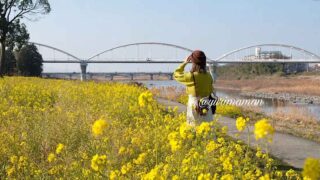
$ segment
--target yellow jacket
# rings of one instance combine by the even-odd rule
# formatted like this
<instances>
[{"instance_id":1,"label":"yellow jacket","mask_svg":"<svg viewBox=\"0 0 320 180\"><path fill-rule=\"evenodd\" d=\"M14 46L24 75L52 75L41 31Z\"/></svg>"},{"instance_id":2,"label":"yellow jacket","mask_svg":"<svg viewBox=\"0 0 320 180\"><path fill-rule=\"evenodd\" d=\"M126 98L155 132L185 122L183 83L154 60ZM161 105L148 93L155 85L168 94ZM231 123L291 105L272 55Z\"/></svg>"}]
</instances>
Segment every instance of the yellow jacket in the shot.
<instances>
[{"instance_id":1,"label":"yellow jacket","mask_svg":"<svg viewBox=\"0 0 320 180\"><path fill-rule=\"evenodd\" d=\"M213 80L210 74L211 73L203 73L193 72L196 83L196 88L197 96L200 97L205 97L210 95L213 91ZM185 85L186 85L186 90L187 94L191 94L191 95L195 96L195 86L193 78L191 72L184 72L184 69L187 64L187 63L183 62L174 72L174 79L179 82Z\"/></svg>"}]
</instances>

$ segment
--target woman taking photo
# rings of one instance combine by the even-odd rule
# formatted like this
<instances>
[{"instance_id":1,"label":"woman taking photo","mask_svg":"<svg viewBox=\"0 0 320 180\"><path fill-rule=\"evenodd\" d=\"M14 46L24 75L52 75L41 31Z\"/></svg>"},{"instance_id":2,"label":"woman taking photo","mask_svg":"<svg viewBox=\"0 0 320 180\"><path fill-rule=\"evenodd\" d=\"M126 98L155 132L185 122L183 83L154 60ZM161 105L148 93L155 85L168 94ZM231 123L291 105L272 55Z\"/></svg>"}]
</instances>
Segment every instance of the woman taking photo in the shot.
<instances>
[{"instance_id":1,"label":"woman taking photo","mask_svg":"<svg viewBox=\"0 0 320 180\"><path fill-rule=\"evenodd\" d=\"M187 110L187 123L192 126L198 125L202 122L208 122L213 120L213 115L215 112L215 106L206 106L206 107L199 105L202 98L210 97L213 92L213 80L211 75L207 72L206 67L206 57L203 51L195 50L190 56L186 58L184 62L175 70L174 75L175 80L185 85L186 87L186 91L189 97L188 101ZM192 62L192 68L190 72L184 72L185 66L190 62Z\"/></svg>"}]
</instances>

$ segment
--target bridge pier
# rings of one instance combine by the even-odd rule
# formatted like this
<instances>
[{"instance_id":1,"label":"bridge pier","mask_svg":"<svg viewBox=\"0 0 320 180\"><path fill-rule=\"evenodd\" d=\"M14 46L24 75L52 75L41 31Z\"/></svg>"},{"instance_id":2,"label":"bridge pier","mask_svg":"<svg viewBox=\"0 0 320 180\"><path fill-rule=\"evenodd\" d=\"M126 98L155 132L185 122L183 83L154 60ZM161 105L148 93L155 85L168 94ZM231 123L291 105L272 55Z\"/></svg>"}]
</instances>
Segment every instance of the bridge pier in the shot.
<instances>
[{"instance_id":1,"label":"bridge pier","mask_svg":"<svg viewBox=\"0 0 320 180\"><path fill-rule=\"evenodd\" d=\"M134 75L132 74L130 74L130 80L133 81L134 79Z\"/></svg>"},{"instance_id":2,"label":"bridge pier","mask_svg":"<svg viewBox=\"0 0 320 180\"><path fill-rule=\"evenodd\" d=\"M169 74L167 75L169 80L173 80L173 74Z\"/></svg>"},{"instance_id":3,"label":"bridge pier","mask_svg":"<svg viewBox=\"0 0 320 180\"><path fill-rule=\"evenodd\" d=\"M152 74L150 74L150 79L153 80L154 80L154 75Z\"/></svg>"},{"instance_id":4,"label":"bridge pier","mask_svg":"<svg viewBox=\"0 0 320 180\"><path fill-rule=\"evenodd\" d=\"M93 74L91 72L89 75L89 79L93 79Z\"/></svg>"},{"instance_id":5,"label":"bridge pier","mask_svg":"<svg viewBox=\"0 0 320 180\"><path fill-rule=\"evenodd\" d=\"M217 78L217 64L215 63L211 63L213 64L208 64L210 73L212 77L213 81L213 83L215 83Z\"/></svg>"},{"instance_id":6,"label":"bridge pier","mask_svg":"<svg viewBox=\"0 0 320 180\"><path fill-rule=\"evenodd\" d=\"M80 64L81 72L81 81L85 81L86 80L87 72L87 68L88 64L84 61L83 60Z\"/></svg>"}]
</instances>

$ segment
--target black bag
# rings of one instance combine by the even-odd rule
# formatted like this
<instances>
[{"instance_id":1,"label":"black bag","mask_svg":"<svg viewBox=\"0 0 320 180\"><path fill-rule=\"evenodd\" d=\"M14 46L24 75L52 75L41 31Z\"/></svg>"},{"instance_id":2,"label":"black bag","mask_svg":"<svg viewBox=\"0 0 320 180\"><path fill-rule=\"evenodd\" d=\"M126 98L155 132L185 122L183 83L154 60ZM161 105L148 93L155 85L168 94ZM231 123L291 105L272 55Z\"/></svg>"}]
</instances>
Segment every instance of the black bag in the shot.
<instances>
[{"instance_id":1,"label":"black bag","mask_svg":"<svg viewBox=\"0 0 320 180\"><path fill-rule=\"evenodd\" d=\"M216 104L218 100L218 97L211 93L209 96L198 99L195 108L196 112L201 116L205 116L209 111L210 107L211 108L213 116L215 114L216 110ZM196 87L196 83L195 78L193 72L192 75L195 87L195 94L197 97Z\"/></svg>"}]
</instances>

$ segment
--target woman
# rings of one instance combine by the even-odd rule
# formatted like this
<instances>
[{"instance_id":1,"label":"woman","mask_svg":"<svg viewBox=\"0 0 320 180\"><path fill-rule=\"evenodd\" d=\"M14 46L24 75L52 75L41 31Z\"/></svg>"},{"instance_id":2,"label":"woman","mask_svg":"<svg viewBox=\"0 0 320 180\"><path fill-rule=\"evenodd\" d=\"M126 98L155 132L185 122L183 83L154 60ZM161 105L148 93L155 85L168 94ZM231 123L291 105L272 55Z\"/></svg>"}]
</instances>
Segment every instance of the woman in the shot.
<instances>
[{"instance_id":1,"label":"woman","mask_svg":"<svg viewBox=\"0 0 320 180\"><path fill-rule=\"evenodd\" d=\"M201 115L196 109L198 101L201 98L210 96L213 91L213 80L210 74L206 69L206 58L205 53L199 50L195 50L190 56L186 58L184 62L175 70L174 75L175 80L185 85L186 85L186 91L189 96L188 104L187 109L187 123L192 126L197 125L204 121L207 122L213 120L213 115L212 108L209 108L207 113L205 115ZM192 68L190 72L184 72L184 67L190 62L192 62Z\"/></svg>"}]
</instances>

